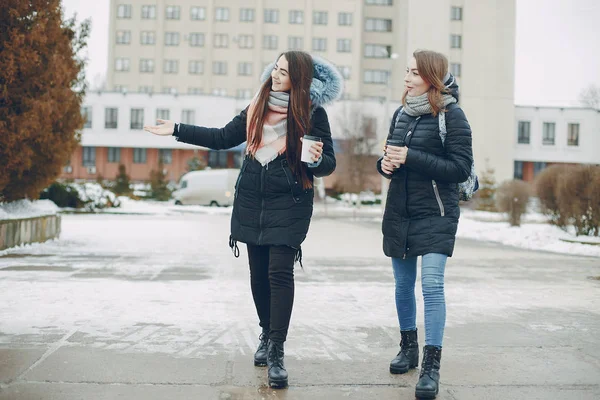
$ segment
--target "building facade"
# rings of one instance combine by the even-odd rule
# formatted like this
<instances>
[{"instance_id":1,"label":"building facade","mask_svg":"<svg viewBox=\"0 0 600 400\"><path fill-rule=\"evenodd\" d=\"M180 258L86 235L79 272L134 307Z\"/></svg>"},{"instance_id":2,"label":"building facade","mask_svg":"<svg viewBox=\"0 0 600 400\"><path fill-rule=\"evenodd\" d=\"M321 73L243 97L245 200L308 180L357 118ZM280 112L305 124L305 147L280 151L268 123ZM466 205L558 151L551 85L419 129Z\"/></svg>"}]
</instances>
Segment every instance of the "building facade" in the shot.
<instances>
[{"instance_id":1,"label":"building facade","mask_svg":"<svg viewBox=\"0 0 600 400\"><path fill-rule=\"evenodd\" d=\"M421 48L436 50L448 55L451 70L460 82L463 106L473 129L476 166L480 171L487 162L495 168L498 180L512 177L511 135L514 118L514 76L515 0L338 0L334 1L302 0L286 2L270 0L111 0L109 59L107 79L108 90L114 91L191 94L207 94L245 99L251 98L257 89L259 75L283 50L301 49L324 57L337 65L346 80L344 98L353 100L400 101L406 65L414 50ZM393 108L385 106L389 121ZM385 130L377 135L385 136Z\"/></svg>"},{"instance_id":2,"label":"building facade","mask_svg":"<svg viewBox=\"0 0 600 400\"><path fill-rule=\"evenodd\" d=\"M63 169L61 179L78 179L95 180L99 178L114 180L120 164L124 165L130 178L135 181L148 181L152 170L158 170L159 158L163 160L163 169L168 180L177 182L189 169L191 162L198 161L209 168L240 168L244 154L245 143L232 149L217 151L178 142L172 137L157 136L143 130L143 126L156 124L156 119L168 119L190 124L219 128L224 126L248 105L248 100L209 95L190 95L96 92L88 92L82 110L86 121L82 133L80 147L76 149L69 162ZM383 140L376 133L383 131L388 122L379 102L371 100L359 101L343 100L327 108L338 164L337 172L325 180L326 188L333 189L340 178L360 159L366 172L364 179L364 188L379 192L381 181L374 164L381 151ZM361 132L369 146L362 147L360 156L350 156L346 143L357 137L357 132ZM391 107L398 107L398 103L391 103ZM363 162L362 155L370 161Z\"/></svg>"},{"instance_id":3,"label":"building facade","mask_svg":"<svg viewBox=\"0 0 600 400\"><path fill-rule=\"evenodd\" d=\"M514 178L532 181L537 174L546 167L553 164L589 164L600 165L600 110L588 108L575 108L516 106L515 111L515 126L513 138L514 154Z\"/></svg>"},{"instance_id":4,"label":"building facade","mask_svg":"<svg viewBox=\"0 0 600 400\"><path fill-rule=\"evenodd\" d=\"M156 124L156 119L171 119L190 124L202 124L208 126L224 126L241 108L236 99L211 96L182 96L162 94L150 94L89 92L86 96L82 112L86 120L82 133L80 145L73 154L68 165L63 168L62 179L96 179L100 177L112 180L117 176L119 165L123 163L130 178L135 181L149 181L151 170L157 170L160 158L163 162L167 180L178 181L181 176L189 170L189 164L196 158L204 165L213 168L240 167L243 146L225 151L214 151L178 142L172 137L156 136L143 130L144 125Z\"/></svg>"}]
</instances>

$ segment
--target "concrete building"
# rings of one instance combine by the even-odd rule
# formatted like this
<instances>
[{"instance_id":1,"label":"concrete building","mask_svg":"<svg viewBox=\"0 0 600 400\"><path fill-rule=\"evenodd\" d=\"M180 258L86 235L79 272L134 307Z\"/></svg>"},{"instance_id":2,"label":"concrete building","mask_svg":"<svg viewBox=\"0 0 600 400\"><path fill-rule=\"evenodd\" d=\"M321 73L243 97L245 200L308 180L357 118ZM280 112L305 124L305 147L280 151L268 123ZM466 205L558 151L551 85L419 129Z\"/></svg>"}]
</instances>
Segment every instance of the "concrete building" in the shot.
<instances>
[{"instance_id":1,"label":"concrete building","mask_svg":"<svg viewBox=\"0 0 600 400\"><path fill-rule=\"evenodd\" d=\"M301 49L323 56L337 65L346 79L345 99L375 99L383 104L390 99L398 101L401 96L406 65L414 50L420 48L436 50L448 55L451 70L458 78L462 96L461 102L473 129L476 167L482 171L486 161L495 168L497 180L513 177L511 132L514 119L514 93L515 1L469 0L337 0L330 1L302 0L287 2L273 0L111 0L109 63L107 83L109 90L133 92L208 94L250 99L258 86L258 77L266 65L275 60L279 53L288 49ZM385 107L389 120L393 108ZM385 129L377 134L385 136Z\"/></svg>"},{"instance_id":2,"label":"concrete building","mask_svg":"<svg viewBox=\"0 0 600 400\"><path fill-rule=\"evenodd\" d=\"M144 125L156 124L156 118L173 120L210 127L223 127L248 104L249 100L209 95L188 95L98 92L88 92L82 111L87 120L82 133L81 145L74 153L68 165L64 167L61 179L85 179L94 180L100 177L111 180L115 178L120 164L124 165L129 176L135 181L146 181L150 179L150 172L157 169L160 156L163 161L168 180L177 181L188 169L188 163L195 157L211 168L235 168L240 167L245 148L245 143L230 150L217 151L178 142L172 137L156 136L143 130ZM340 176L353 167L346 164L356 162L356 158L347 161L348 153L344 145L358 130L366 133L372 155L365 155L369 160L363 163L366 174L366 188L379 192L381 181L375 169L375 161L381 151L383 140L377 136L377 132L385 131L388 120L379 102L370 100L362 101L344 100L327 108L338 162L337 173L325 180L326 188L333 188ZM390 107L398 107L395 102Z\"/></svg>"},{"instance_id":3,"label":"concrete building","mask_svg":"<svg viewBox=\"0 0 600 400\"><path fill-rule=\"evenodd\" d=\"M600 165L600 110L588 108L568 108L524 106L516 106L514 135L512 139L514 150L514 177L528 181L532 181L536 174L546 167L552 164L591 164Z\"/></svg>"},{"instance_id":4,"label":"concrete building","mask_svg":"<svg viewBox=\"0 0 600 400\"><path fill-rule=\"evenodd\" d=\"M168 180L177 181L187 170L187 163L196 156L208 166L215 168L234 167L240 165L242 146L228 151L213 151L177 142L173 137L162 137L150 134L142 129L144 125L155 124L157 118L175 120L192 124L203 124L207 126L224 126L241 107L235 99L223 97L156 94L118 93L88 92L82 111L86 118L86 123L82 132L81 145L74 153L69 164L63 168L62 178L81 179L95 179L100 176L110 180L117 176L119 163L125 165L127 172L133 181L146 181L150 179L150 170L157 169L159 157L163 159Z\"/></svg>"}]
</instances>

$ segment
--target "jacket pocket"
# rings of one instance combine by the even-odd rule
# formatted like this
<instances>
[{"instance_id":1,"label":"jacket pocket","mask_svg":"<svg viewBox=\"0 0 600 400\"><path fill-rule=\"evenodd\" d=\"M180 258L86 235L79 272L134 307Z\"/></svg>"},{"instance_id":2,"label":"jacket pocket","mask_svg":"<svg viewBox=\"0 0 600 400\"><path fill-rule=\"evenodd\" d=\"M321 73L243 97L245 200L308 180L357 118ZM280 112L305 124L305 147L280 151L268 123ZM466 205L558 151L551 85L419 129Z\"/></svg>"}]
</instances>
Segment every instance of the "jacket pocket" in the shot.
<instances>
[{"instance_id":1,"label":"jacket pocket","mask_svg":"<svg viewBox=\"0 0 600 400\"><path fill-rule=\"evenodd\" d=\"M435 196L439 207L440 213L442 217L445 216L445 212L444 205L440 196L438 186L435 180L432 180L432 184Z\"/></svg>"},{"instance_id":2,"label":"jacket pocket","mask_svg":"<svg viewBox=\"0 0 600 400\"><path fill-rule=\"evenodd\" d=\"M242 167L236 181L234 189L234 198L236 198L238 194L239 186L242 176L247 166L247 163L245 159L242 166Z\"/></svg>"},{"instance_id":3,"label":"jacket pocket","mask_svg":"<svg viewBox=\"0 0 600 400\"><path fill-rule=\"evenodd\" d=\"M290 192L295 203L302 203L302 191L303 191L298 179L294 176L291 170L287 165L287 161L282 163L282 168L286 176L287 181L290 189Z\"/></svg>"}]
</instances>

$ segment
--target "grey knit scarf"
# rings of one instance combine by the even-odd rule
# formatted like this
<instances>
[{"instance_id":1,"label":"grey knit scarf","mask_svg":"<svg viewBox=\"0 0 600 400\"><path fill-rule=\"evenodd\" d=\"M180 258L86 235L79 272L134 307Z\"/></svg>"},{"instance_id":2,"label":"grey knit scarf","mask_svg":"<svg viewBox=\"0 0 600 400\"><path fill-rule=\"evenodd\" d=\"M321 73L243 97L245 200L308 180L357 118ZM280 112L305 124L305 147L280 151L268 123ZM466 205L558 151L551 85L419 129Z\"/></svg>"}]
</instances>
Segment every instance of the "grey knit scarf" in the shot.
<instances>
[{"instance_id":1,"label":"grey knit scarf","mask_svg":"<svg viewBox=\"0 0 600 400\"><path fill-rule=\"evenodd\" d=\"M287 108L289 104L289 93L285 92L280 92L270 91L268 103L271 105L276 106L283 107Z\"/></svg>"},{"instance_id":2,"label":"grey knit scarf","mask_svg":"<svg viewBox=\"0 0 600 400\"><path fill-rule=\"evenodd\" d=\"M427 114L431 114L433 111L428 99L428 94L427 92L419 96L406 96L406 103L403 108L403 112L413 117ZM458 102L453 96L447 94L443 94L442 96L444 109L447 105Z\"/></svg>"}]
</instances>

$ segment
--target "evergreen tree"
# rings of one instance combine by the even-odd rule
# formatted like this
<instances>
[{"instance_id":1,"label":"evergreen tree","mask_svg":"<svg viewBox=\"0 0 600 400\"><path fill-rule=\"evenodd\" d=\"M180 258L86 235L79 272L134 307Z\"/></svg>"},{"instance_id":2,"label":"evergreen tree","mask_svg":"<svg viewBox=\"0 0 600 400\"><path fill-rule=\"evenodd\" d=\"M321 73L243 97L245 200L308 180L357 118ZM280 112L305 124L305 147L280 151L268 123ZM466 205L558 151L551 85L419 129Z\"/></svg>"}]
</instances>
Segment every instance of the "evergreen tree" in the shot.
<instances>
[{"instance_id":1,"label":"evergreen tree","mask_svg":"<svg viewBox=\"0 0 600 400\"><path fill-rule=\"evenodd\" d=\"M119 166L119 171L116 177L115 185L113 189L113 192L118 195L129 195L132 191L130 185L130 177L127 175L125 166L121 163Z\"/></svg>"},{"instance_id":2,"label":"evergreen tree","mask_svg":"<svg viewBox=\"0 0 600 400\"><path fill-rule=\"evenodd\" d=\"M187 170L190 171L202 170L206 168L206 164L203 159L201 159L196 155L193 156L195 157L188 159L187 164Z\"/></svg>"},{"instance_id":3,"label":"evergreen tree","mask_svg":"<svg viewBox=\"0 0 600 400\"><path fill-rule=\"evenodd\" d=\"M62 168L70 158L79 141L79 131L83 126L84 120L81 114L81 105L85 90L84 61L80 56L81 50L85 47L90 27L89 20L78 26L73 18L64 21L59 0L3 0L0 9L0 157L2 163L0 170L0 201L10 201L27 197L34 199L60 175Z\"/></svg>"},{"instance_id":4,"label":"evergreen tree","mask_svg":"<svg viewBox=\"0 0 600 400\"><path fill-rule=\"evenodd\" d=\"M158 170L152 170L150 174L151 192L151 197L157 200L162 201L168 201L171 197L171 191L168 186L168 182L164 170L164 164L162 158L159 157Z\"/></svg>"}]
</instances>

